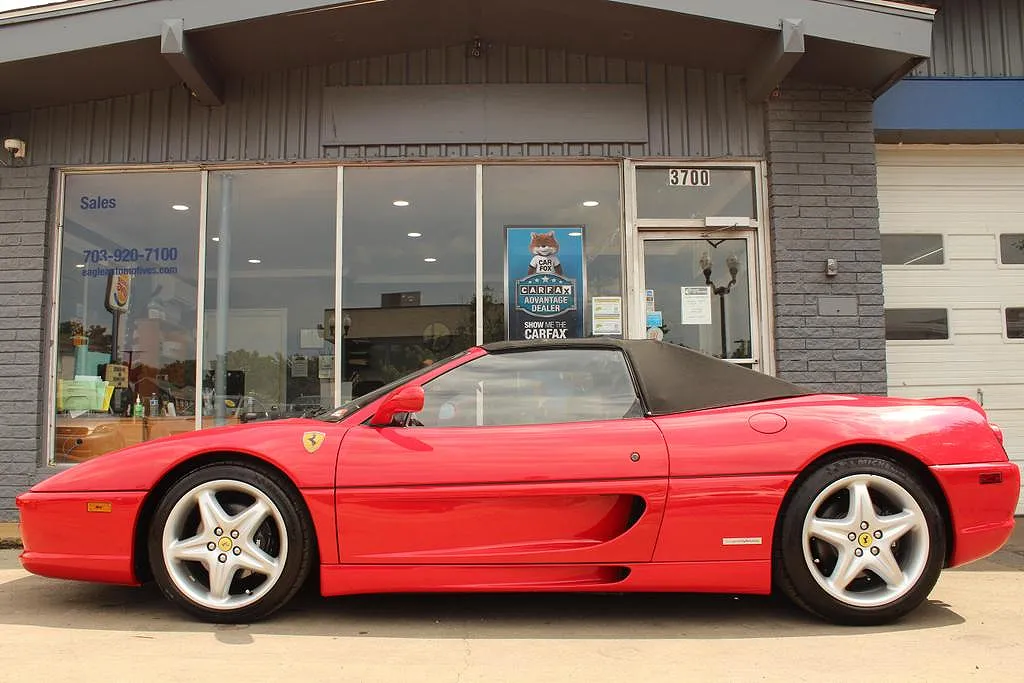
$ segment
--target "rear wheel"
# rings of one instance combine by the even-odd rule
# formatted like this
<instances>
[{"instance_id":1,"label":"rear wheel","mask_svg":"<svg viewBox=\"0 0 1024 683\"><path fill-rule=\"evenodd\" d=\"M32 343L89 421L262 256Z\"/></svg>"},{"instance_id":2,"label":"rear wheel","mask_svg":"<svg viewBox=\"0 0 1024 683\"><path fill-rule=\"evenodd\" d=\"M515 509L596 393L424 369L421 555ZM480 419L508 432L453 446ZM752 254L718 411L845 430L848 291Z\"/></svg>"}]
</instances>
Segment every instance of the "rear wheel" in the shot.
<instances>
[{"instance_id":1,"label":"rear wheel","mask_svg":"<svg viewBox=\"0 0 1024 683\"><path fill-rule=\"evenodd\" d=\"M148 538L149 557L156 583L170 600L202 620L226 623L250 622L266 617L287 603L301 586L309 572L313 554L313 531L299 495L264 473L239 462L200 467L176 482L158 504Z\"/></svg>"},{"instance_id":2,"label":"rear wheel","mask_svg":"<svg viewBox=\"0 0 1024 683\"><path fill-rule=\"evenodd\" d=\"M868 455L854 455L824 466L802 482L783 513L782 524L774 553L775 584L800 606L833 622L862 625L885 623L903 616L924 601L936 582L945 558L945 537L941 514L931 494L912 472L891 461Z\"/></svg>"}]
</instances>

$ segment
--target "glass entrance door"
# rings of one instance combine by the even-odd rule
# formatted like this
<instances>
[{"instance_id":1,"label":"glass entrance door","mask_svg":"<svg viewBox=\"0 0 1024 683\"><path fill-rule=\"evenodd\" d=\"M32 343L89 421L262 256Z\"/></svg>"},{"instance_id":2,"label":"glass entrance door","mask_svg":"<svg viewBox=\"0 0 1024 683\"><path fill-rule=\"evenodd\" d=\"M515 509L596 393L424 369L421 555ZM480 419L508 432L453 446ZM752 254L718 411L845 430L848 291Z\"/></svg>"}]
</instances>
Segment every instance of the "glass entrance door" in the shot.
<instances>
[{"instance_id":1,"label":"glass entrance door","mask_svg":"<svg viewBox=\"0 0 1024 683\"><path fill-rule=\"evenodd\" d=\"M753 233L726 232L719 234L682 235L675 233L642 233L642 311L647 336L690 348L751 367L758 366L758 333L756 310L756 283Z\"/></svg>"}]
</instances>

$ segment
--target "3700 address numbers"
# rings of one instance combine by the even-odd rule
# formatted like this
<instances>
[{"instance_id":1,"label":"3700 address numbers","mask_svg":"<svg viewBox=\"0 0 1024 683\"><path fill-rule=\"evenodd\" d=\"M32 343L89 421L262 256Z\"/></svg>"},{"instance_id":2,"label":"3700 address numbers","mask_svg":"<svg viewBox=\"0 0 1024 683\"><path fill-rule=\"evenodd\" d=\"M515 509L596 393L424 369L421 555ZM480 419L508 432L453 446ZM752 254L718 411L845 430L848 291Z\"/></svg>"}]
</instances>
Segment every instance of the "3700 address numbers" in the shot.
<instances>
[{"instance_id":1,"label":"3700 address numbers","mask_svg":"<svg viewBox=\"0 0 1024 683\"><path fill-rule=\"evenodd\" d=\"M83 251L85 263L102 263L107 262L174 261L178 260L178 247L149 247L147 248L136 248L87 250Z\"/></svg>"}]
</instances>

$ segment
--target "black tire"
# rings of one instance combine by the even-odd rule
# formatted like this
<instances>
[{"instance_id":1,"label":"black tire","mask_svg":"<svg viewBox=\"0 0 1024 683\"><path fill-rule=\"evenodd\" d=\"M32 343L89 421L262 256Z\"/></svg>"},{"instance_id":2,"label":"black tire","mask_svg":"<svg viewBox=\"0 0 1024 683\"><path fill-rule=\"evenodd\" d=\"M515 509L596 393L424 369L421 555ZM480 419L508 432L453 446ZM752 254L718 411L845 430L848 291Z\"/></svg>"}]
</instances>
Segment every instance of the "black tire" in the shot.
<instances>
[{"instance_id":1,"label":"black tire","mask_svg":"<svg viewBox=\"0 0 1024 683\"><path fill-rule=\"evenodd\" d=\"M218 623L251 623L267 617L288 603L305 583L310 572L315 550L315 534L307 509L298 492L271 474L241 462L224 462L201 466L185 475L173 484L159 502L147 533L148 556L155 582L170 601L188 613L204 621ZM180 501L184 510L190 503L181 500L202 485L214 482L231 482L240 487L252 487L267 498L280 517L268 516L255 532L265 534L259 542L272 545L276 537L279 554L273 558L280 563L280 553L285 553L283 568L275 570L271 588L256 588L256 594L265 589L265 594L253 602L236 607L212 608L199 602L176 584L165 561L164 534L168 519ZM224 583L230 589L237 586L238 599L247 600L243 582L259 581L260 574L231 569L231 577ZM210 584L205 564L196 561L180 564L180 572L195 574L200 590L204 579ZM244 492L227 491L227 496L245 496ZM188 519L196 519L199 511L193 511ZM238 552L233 554L241 554L242 542L237 540ZM282 527L287 541L281 542ZM196 530L194 539L202 535ZM274 547L266 555L272 556Z\"/></svg>"},{"instance_id":2,"label":"black tire","mask_svg":"<svg viewBox=\"0 0 1024 683\"><path fill-rule=\"evenodd\" d=\"M865 453L851 453L816 470L800 483L782 513L774 541L773 554L773 578L775 586L796 604L811 613L830 622L848 625L879 625L899 619L920 605L933 589L943 566L946 553L946 534L942 514L932 495L919 478L906 468L890 460ZM896 484L910 494L923 514L924 523L914 537L909 535L905 543L920 543L923 532L927 534L927 552L918 551L918 577L899 596L884 604L865 606L838 599L818 583L805 556L804 524L812 506L819 495L838 482L855 475L872 475ZM855 581L871 590L871 580L879 584L879 575L864 573ZM823 576L828 569L819 555L816 566L825 566L818 576ZM841 507L841 501L829 497L825 503ZM810 548L821 549L820 541L808 541ZM850 542L853 548L847 552L856 552L856 543ZM825 504L819 504L819 511L824 511ZM884 548L884 542L878 540L877 545Z\"/></svg>"}]
</instances>

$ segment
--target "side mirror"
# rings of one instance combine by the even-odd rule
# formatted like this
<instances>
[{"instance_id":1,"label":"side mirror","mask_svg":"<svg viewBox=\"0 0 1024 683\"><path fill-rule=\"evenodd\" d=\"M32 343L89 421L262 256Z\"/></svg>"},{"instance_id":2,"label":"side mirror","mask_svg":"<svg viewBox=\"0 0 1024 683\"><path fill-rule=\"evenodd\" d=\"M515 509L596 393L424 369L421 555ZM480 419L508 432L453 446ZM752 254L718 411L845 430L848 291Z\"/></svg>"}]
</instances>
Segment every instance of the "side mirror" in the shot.
<instances>
[{"instance_id":1,"label":"side mirror","mask_svg":"<svg viewBox=\"0 0 1024 683\"><path fill-rule=\"evenodd\" d=\"M405 386L387 396L374 415L371 421L371 426L390 426L396 413L411 413L423 411L424 403L424 392L421 386Z\"/></svg>"}]
</instances>

